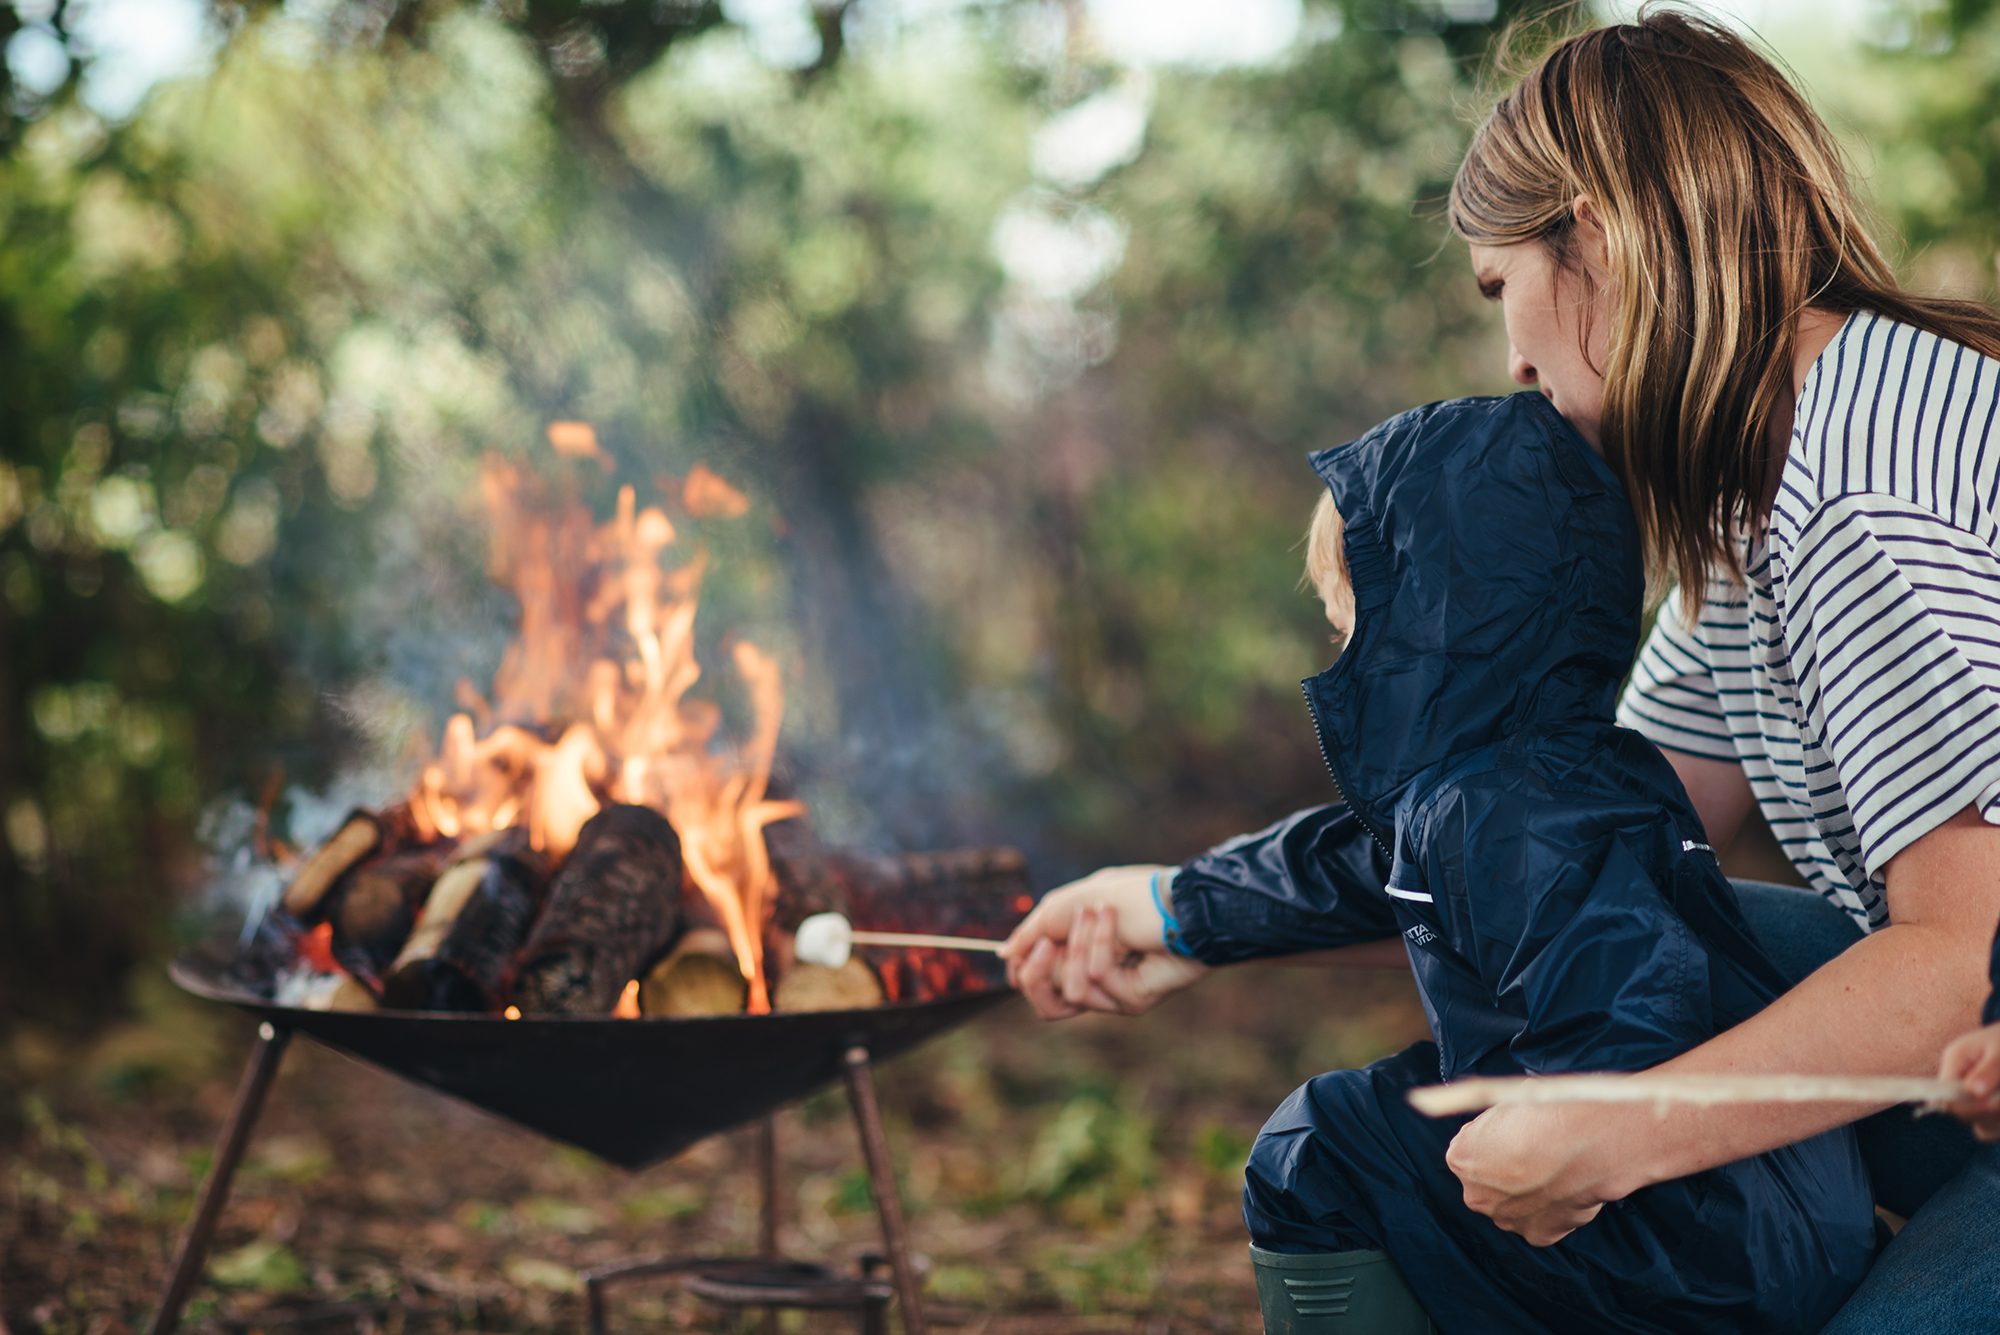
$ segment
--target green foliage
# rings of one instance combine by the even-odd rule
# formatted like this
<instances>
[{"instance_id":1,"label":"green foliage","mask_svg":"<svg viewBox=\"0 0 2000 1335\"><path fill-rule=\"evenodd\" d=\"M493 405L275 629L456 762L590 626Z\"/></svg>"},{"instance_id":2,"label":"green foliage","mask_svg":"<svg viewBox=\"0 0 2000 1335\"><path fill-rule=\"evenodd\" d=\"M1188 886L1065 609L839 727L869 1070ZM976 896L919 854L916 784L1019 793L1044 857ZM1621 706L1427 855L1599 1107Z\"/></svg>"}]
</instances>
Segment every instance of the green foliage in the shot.
<instances>
[{"instance_id":1,"label":"green foliage","mask_svg":"<svg viewBox=\"0 0 2000 1335\"><path fill-rule=\"evenodd\" d=\"M517 1255L506 1258L502 1263L501 1272L510 1283L522 1289L537 1289L560 1293L581 1292L582 1282L575 1270L538 1256Z\"/></svg>"},{"instance_id":2,"label":"green foliage","mask_svg":"<svg viewBox=\"0 0 2000 1335\"><path fill-rule=\"evenodd\" d=\"M1997 293L1995 256L2000 256L2000 143L1993 131L1992 106L2000 88L2000 20L1984 0L1942 4L1908 3L1888 6L1880 13L1874 46L1817 57L1824 73L1813 83L1866 178L1876 207L1896 234L1888 238L1891 257L1903 263L1908 280L1920 289L1991 302Z\"/></svg>"},{"instance_id":3,"label":"green foliage","mask_svg":"<svg viewBox=\"0 0 2000 1335\"><path fill-rule=\"evenodd\" d=\"M306 1289L307 1277L302 1264L294 1253L280 1241L260 1237L238 1248L213 1257L207 1268L208 1277L219 1285L230 1288L243 1288L272 1293L283 1293Z\"/></svg>"},{"instance_id":4,"label":"green foliage","mask_svg":"<svg viewBox=\"0 0 2000 1335\"><path fill-rule=\"evenodd\" d=\"M1240 1180L1245 1168L1252 1141L1240 1135L1223 1123L1213 1122L1198 1130L1195 1151L1196 1159L1210 1172L1220 1177Z\"/></svg>"},{"instance_id":5,"label":"green foliage","mask_svg":"<svg viewBox=\"0 0 2000 1335\"><path fill-rule=\"evenodd\" d=\"M1144 1239L1084 1253L1071 1249L1051 1250L1039 1257L1035 1276L1066 1309L1086 1313L1142 1307L1155 1290L1157 1265L1152 1245Z\"/></svg>"},{"instance_id":6,"label":"green foliage","mask_svg":"<svg viewBox=\"0 0 2000 1335\"><path fill-rule=\"evenodd\" d=\"M826 1207L831 1214L861 1215L871 1213L876 1208L870 1179L865 1171L857 1170L841 1176Z\"/></svg>"},{"instance_id":7,"label":"green foliage","mask_svg":"<svg viewBox=\"0 0 2000 1335\"><path fill-rule=\"evenodd\" d=\"M1326 6L1315 13L1331 36L1271 70L1159 76L1142 152L1087 188L1052 192L1038 207L1077 226L1094 213L1122 221L1129 238L1115 275L1077 306L1116 325L1116 349L1062 390L1058 370L1043 369L1055 391L1011 430L1001 450L1015 471L916 491L888 516L906 546L925 554L920 593L962 651L958 669L989 709L1008 759L1072 844L1096 857L1176 857L1328 792L1295 695L1297 680L1324 665L1326 632L1316 603L1298 591L1298 543L1318 485L1302 460L1306 450L1340 443L1381 416L1424 398L1504 387L1497 331L1423 202L1441 197L1466 135L1458 106L1470 97L1486 24L1454 24L1423 8ZM1088 88L1092 70L1060 72Z\"/></svg>"},{"instance_id":8,"label":"green foliage","mask_svg":"<svg viewBox=\"0 0 2000 1335\"><path fill-rule=\"evenodd\" d=\"M630 1194L621 1201L621 1210L627 1220L647 1224L670 1223L699 1216L706 1208L708 1203L702 1194L688 1187L676 1184L668 1187Z\"/></svg>"},{"instance_id":9,"label":"green foliage","mask_svg":"<svg viewBox=\"0 0 2000 1335\"><path fill-rule=\"evenodd\" d=\"M1060 1207L1065 1215L1077 1221L1115 1217L1136 1194L1151 1183L1155 1172L1154 1121L1132 1100L1092 1092L1079 1094L1066 1103L1040 1134L1024 1167L1023 1187L1026 1194Z\"/></svg>"},{"instance_id":10,"label":"green foliage","mask_svg":"<svg viewBox=\"0 0 2000 1335\"><path fill-rule=\"evenodd\" d=\"M512 1219L504 1208L490 1201L470 1200L459 1204L454 1211L453 1218L460 1226L477 1233L492 1234L509 1232L512 1228Z\"/></svg>"},{"instance_id":11,"label":"green foliage","mask_svg":"<svg viewBox=\"0 0 2000 1335\"><path fill-rule=\"evenodd\" d=\"M546 1197L531 1197L518 1202L514 1207L527 1225L572 1236L585 1236L602 1231L605 1220L593 1209L564 1200Z\"/></svg>"},{"instance_id":12,"label":"green foliage","mask_svg":"<svg viewBox=\"0 0 2000 1335\"><path fill-rule=\"evenodd\" d=\"M300 1187L307 1187L327 1176L336 1166L330 1148L315 1135L281 1135L259 1137L250 1162L245 1168L246 1180L254 1180L259 1174Z\"/></svg>"}]
</instances>

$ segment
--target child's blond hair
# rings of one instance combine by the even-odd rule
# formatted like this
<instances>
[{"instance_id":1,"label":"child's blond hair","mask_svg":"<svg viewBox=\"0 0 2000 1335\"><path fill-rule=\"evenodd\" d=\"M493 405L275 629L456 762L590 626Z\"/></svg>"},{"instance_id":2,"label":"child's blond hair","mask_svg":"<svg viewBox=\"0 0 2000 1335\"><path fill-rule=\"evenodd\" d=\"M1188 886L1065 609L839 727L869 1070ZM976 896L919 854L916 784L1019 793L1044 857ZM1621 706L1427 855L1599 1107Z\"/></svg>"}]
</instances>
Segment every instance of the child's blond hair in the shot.
<instances>
[{"instance_id":1,"label":"child's blond hair","mask_svg":"<svg viewBox=\"0 0 2000 1335\"><path fill-rule=\"evenodd\" d=\"M1328 600L1330 588L1346 589L1349 580L1344 551L1344 523L1333 503L1331 491L1323 490L1311 518L1306 543L1306 575L1314 591L1324 600Z\"/></svg>"}]
</instances>

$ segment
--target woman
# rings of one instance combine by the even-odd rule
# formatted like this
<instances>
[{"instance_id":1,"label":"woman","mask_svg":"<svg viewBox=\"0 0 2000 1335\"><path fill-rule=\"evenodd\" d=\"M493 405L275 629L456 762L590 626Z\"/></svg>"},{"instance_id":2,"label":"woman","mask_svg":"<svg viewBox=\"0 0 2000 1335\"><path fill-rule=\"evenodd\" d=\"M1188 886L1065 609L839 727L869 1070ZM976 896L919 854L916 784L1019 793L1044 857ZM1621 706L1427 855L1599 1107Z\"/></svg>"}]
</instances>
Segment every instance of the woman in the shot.
<instances>
[{"instance_id":1,"label":"woman","mask_svg":"<svg viewBox=\"0 0 2000 1335\"><path fill-rule=\"evenodd\" d=\"M1566 40L1528 73L1477 134L1452 188L1451 225L1471 246L1477 282L1504 309L1513 379L1543 392L1626 484L1656 573L1680 581L1640 658L1620 716L1665 751L1719 848L1756 804L1817 894L1739 886L1747 915L1798 985L1758 1015L1666 1065L1684 1072L1934 1073L1946 1043L1977 1024L2000 888L2000 320L1986 308L1907 295L1870 241L1826 129L1773 66L1731 33L1669 11ZM1280 841L1189 863L1154 906L1150 868L1112 869L1053 893L1016 934L1009 967L1041 1014L1140 1009L1218 963L1331 943L1312 935L1313 910L1327 884L1350 894L1370 873L1361 851ZM1758 1105L1677 1110L1596 1106L1494 1109L1463 1128L1447 1155L1471 1206L1537 1245L1553 1244L1635 1190L1795 1142L1854 1118L1852 1105ZM1892 1144L1871 1160L1878 1196L1915 1212L1828 1331L2000 1330L2000 1150L1947 1145L1934 1194L1917 1159ZM1329 957L1378 964L1402 953L1394 940L1343 945ZM1191 957L1160 948L1166 928Z\"/></svg>"}]
</instances>

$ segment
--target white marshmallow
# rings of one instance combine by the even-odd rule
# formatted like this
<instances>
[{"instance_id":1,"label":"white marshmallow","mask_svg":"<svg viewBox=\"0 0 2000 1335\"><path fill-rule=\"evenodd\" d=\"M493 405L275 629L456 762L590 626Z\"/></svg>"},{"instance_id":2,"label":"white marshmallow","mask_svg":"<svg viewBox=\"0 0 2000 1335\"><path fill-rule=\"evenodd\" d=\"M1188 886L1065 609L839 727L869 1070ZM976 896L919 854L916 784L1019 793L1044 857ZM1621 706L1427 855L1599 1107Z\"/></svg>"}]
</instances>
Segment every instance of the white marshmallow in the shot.
<instances>
[{"instance_id":1,"label":"white marshmallow","mask_svg":"<svg viewBox=\"0 0 2000 1335\"><path fill-rule=\"evenodd\" d=\"M837 969L843 967L850 958L853 938L851 923L840 913L828 912L810 916L799 924L793 941L796 961Z\"/></svg>"}]
</instances>

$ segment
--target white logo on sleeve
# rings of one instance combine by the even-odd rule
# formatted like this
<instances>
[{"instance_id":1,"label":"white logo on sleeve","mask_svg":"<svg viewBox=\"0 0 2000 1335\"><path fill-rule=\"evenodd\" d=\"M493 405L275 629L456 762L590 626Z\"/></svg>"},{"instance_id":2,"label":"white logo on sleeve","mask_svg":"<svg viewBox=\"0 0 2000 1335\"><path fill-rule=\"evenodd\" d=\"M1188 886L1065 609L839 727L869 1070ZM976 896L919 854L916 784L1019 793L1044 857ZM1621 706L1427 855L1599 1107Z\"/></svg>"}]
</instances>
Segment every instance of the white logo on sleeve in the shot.
<instances>
[{"instance_id":1,"label":"white logo on sleeve","mask_svg":"<svg viewBox=\"0 0 2000 1335\"><path fill-rule=\"evenodd\" d=\"M1407 929L1403 934L1411 944L1419 947L1426 946L1439 938L1438 933L1425 924L1419 923Z\"/></svg>"}]
</instances>

